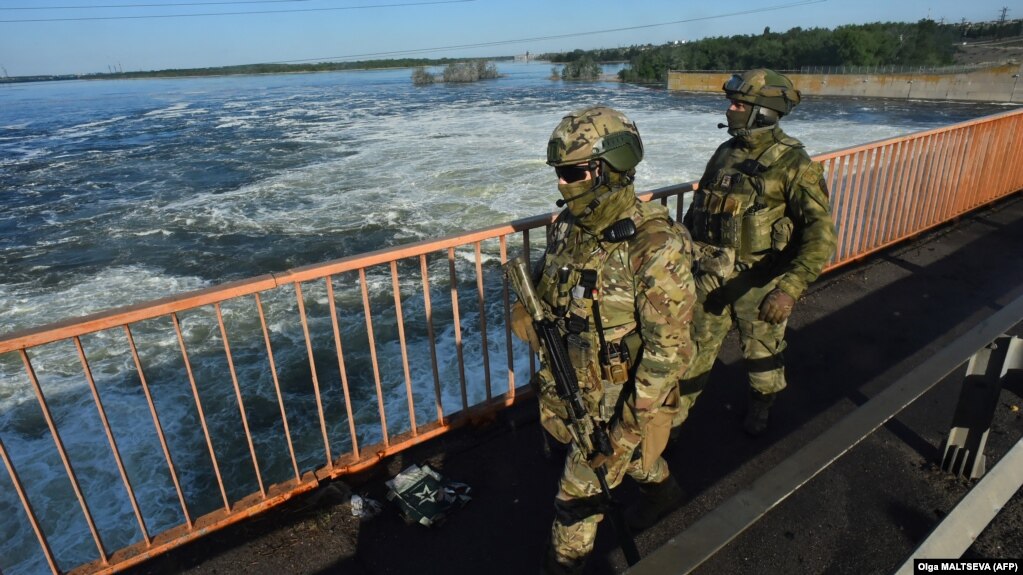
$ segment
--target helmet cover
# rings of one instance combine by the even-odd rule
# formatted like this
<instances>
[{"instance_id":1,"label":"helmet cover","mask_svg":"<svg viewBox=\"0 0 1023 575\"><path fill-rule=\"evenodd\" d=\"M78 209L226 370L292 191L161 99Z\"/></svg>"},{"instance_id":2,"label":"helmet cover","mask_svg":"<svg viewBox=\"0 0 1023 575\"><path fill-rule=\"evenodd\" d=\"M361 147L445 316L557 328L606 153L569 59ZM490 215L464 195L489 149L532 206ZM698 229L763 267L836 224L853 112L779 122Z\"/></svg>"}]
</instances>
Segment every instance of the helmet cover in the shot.
<instances>
[{"instance_id":1,"label":"helmet cover","mask_svg":"<svg viewBox=\"0 0 1023 575\"><path fill-rule=\"evenodd\" d=\"M583 164L602 159L614 172L625 173L633 169L643 159L643 146L637 127L624 114L611 108L600 106L594 106L572 112L564 117L552 133L547 146L547 163L554 167Z\"/></svg>"},{"instance_id":2,"label":"helmet cover","mask_svg":"<svg viewBox=\"0 0 1023 575\"><path fill-rule=\"evenodd\" d=\"M727 98L772 110L783 116L789 113L801 100L801 93L786 76L772 70L762 68L750 70L740 75L736 74L726 81L722 86Z\"/></svg>"}]
</instances>

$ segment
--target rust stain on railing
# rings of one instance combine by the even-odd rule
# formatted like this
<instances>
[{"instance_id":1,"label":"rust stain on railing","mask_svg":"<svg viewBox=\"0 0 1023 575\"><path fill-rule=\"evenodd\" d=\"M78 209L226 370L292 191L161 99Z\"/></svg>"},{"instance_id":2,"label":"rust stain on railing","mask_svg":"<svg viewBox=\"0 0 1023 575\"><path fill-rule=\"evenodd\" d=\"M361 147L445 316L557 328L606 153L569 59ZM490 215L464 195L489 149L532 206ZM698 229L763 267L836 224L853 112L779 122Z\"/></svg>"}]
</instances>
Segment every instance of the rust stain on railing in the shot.
<instances>
[{"instance_id":1,"label":"rust stain on railing","mask_svg":"<svg viewBox=\"0 0 1023 575\"><path fill-rule=\"evenodd\" d=\"M515 349L508 320L511 302L507 282L490 260L508 261L510 248L529 259L535 247L531 232L546 233L556 214L546 214L488 228L312 265L10 334L0 339L0 354L17 351L97 550L97 560L71 569L72 573L112 573L278 505L328 480L366 469L386 457L442 434L482 413L501 409L529 396L525 383L536 370L535 355L525 352L517 379ZM816 156L824 165L839 234L839 248L828 269L841 267L1023 188L1023 138L1023 111L1015 111ZM108 554L36 373L30 353L47 343L72 342L138 528L139 541ZM182 523L154 535L149 530L130 472L117 445L81 336L122 329L181 512ZM131 329L142 321L170 318L170 336L178 350L217 487L209 496L222 502L222 507L194 518ZM242 428L230 437L217 436L208 421L179 313L213 307L216 326ZM273 414L251 420L231 343L223 303L254 301L258 346L264 351L273 391L269 400ZM294 438L295 414L285 408L284 384L296 385L294 374L285 383L277 358L294 347L308 365L311 390L319 436L315 464L300 462ZM214 445L244 439L257 490L239 499L231 499ZM364 388L353 388L341 319L352 321L337 305L343 296L365 316L361 328L369 358ZM274 345L261 294L279 294L293 288L300 330L291 346ZM0 455L50 571L61 573L59 553L54 554L9 452L0 438ZM280 461L290 478L274 483L265 477L254 433L267 431L278 424L287 453ZM329 324L329 344L338 372L318 371L316 317L318 303L312 290L323 281ZM674 216L680 220L693 182L639 194L644 201L674 202ZM457 362L442 380L438 333L449 334ZM503 331L505 365L492 370L490 347ZM417 389L410 356L412 345L431 361L418 370L423 383ZM392 294L381 304L368 279L387 276ZM458 412L445 413L445 385L457 380ZM504 326L490 332L493 317L487 318L488 296L503 309ZM448 290L450 304L439 298L451 322L439 325L433 290ZM401 361L387 366L377 352L396 344ZM388 399L407 402L407 424L388 419L402 407L389 404ZM375 408L377 422L360 422L356 405ZM434 408L416 411L417 392L429 396ZM409 341L408 324L421 322L419 341ZM359 440L378 426L379 440L366 446ZM418 282L401 276L405 263L420 274ZM459 288L476 291L464 311ZM444 271L431 280L430 256ZM482 381L469 380L469 369L483 370ZM340 281L345 276L357 275L357 288ZM406 313L414 300L423 315ZM506 386L491 380L499 373L505 374ZM349 437L331 444L342 428ZM471 311L479 320L461 325ZM375 315L373 306L394 306ZM335 387L340 399L328 403ZM483 396L473 403L470 390ZM384 371L399 373L385 380ZM460 253L469 264L459 266ZM479 338L465 336L477 329ZM340 296L334 282L345 289Z\"/></svg>"}]
</instances>

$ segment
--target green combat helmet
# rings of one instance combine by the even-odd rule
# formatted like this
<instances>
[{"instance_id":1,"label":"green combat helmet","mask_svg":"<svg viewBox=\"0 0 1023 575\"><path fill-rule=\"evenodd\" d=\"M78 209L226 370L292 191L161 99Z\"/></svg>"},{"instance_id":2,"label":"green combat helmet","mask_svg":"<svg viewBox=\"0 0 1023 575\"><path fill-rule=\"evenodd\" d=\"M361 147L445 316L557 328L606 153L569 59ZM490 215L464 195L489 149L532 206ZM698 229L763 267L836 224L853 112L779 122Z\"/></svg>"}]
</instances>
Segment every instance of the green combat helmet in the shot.
<instances>
[{"instance_id":1,"label":"green combat helmet","mask_svg":"<svg viewBox=\"0 0 1023 575\"><path fill-rule=\"evenodd\" d=\"M601 159L613 172L627 173L633 170L643 158L643 145L637 128L624 114L608 107L596 106L575 111L564 117L552 133L547 148L547 164L556 167L584 164L594 164Z\"/></svg>"},{"instance_id":2,"label":"green combat helmet","mask_svg":"<svg viewBox=\"0 0 1023 575\"><path fill-rule=\"evenodd\" d=\"M734 75L722 85L728 99L750 104L749 109L743 112L731 112L727 113L729 133L733 135L747 135L754 129L773 126L783 116L788 114L801 100L801 93L786 76L769 69L754 69L739 75Z\"/></svg>"}]
</instances>

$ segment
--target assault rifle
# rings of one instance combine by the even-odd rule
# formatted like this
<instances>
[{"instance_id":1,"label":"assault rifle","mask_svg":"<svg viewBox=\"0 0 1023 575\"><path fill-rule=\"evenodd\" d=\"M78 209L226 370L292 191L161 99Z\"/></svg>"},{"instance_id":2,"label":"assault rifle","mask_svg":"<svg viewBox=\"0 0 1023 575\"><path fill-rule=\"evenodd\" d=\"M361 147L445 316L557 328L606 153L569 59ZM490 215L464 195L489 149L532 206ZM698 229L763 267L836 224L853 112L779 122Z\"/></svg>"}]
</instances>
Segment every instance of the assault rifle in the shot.
<instances>
[{"instance_id":1,"label":"assault rifle","mask_svg":"<svg viewBox=\"0 0 1023 575\"><path fill-rule=\"evenodd\" d=\"M546 318L534 287L526 261L520 256L513 259L503 266L512 289L531 317L540 345L541 360L554 376L557 396L567 405L569 430L578 447L588 460L599 453L608 456L613 455L614 450L608 433L590 414L585 407L575 371L569 360L567 349L556 322ZM629 565L634 565L641 559L631 532L628 528L620 507L613 498L607 480L606 465L601 465L594 470L617 532L620 546Z\"/></svg>"}]
</instances>

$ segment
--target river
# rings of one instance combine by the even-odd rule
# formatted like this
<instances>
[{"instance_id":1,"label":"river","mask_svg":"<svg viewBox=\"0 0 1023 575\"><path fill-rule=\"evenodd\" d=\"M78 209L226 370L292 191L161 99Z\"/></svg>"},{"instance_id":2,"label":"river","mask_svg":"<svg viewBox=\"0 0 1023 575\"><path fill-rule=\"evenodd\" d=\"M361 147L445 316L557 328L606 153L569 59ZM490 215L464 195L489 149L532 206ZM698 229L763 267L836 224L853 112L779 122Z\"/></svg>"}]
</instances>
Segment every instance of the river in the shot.
<instances>
[{"instance_id":1,"label":"river","mask_svg":"<svg viewBox=\"0 0 1023 575\"><path fill-rule=\"evenodd\" d=\"M598 102L624 111L639 125L647 155L638 169L637 189L646 190L697 179L713 149L725 138L723 98L614 83L567 83L550 81L548 63L500 63L501 79L466 85L412 86L410 70L166 79L56 82L0 86L0 334L198 288L553 211L557 193L551 169L544 164L547 137L564 112ZM0 356L0 436L25 482L33 485L33 504L64 568L93 559L96 552L79 512L17 353ZM811 155L1004 111L1004 105L855 99L810 99L783 121L787 131L803 140ZM109 549L139 540L131 510L119 489L98 423L78 417L92 402L70 349L41 350L40 355L66 356L39 373L71 453L97 455L73 460ZM108 380L112 422L123 432L118 441L134 469L148 525L156 532L181 522L180 508L164 477L147 479L145 470L159 468L159 446L130 432L150 417L129 380L130 357L104 357L101 339L92 342L100 386ZM46 566L6 472L0 472L0 570L9 575L46 572ZM158 406L169 420L187 419L188 386L166 396ZM210 474L186 471L182 480L196 492L209 489ZM170 442L188 443L189 426L169 424ZM231 397L211 398L210 412L231 411ZM195 324L186 337L209 342L217 339ZM244 447L225 447L225 460L245 461ZM252 479L237 478L234 496L252 491ZM193 455L180 456L184 466L204 455L201 440ZM305 467L316 464L315 448L299 461ZM291 465L283 460L265 463L270 470Z\"/></svg>"}]
</instances>

